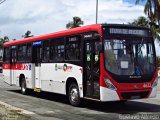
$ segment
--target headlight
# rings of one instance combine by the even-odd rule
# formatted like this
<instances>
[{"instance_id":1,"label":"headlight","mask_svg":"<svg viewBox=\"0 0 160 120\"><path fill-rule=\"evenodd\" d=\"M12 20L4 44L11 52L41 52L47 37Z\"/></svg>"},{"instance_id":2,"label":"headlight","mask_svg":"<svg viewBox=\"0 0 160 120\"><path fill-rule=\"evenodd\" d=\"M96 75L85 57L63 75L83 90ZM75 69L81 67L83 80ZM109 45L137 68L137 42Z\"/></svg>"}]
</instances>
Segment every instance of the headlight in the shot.
<instances>
[{"instance_id":1,"label":"headlight","mask_svg":"<svg viewBox=\"0 0 160 120\"><path fill-rule=\"evenodd\" d=\"M104 79L104 80L108 88L112 90L116 91L117 89L111 82L109 79L105 78Z\"/></svg>"},{"instance_id":2,"label":"headlight","mask_svg":"<svg viewBox=\"0 0 160 120\"><path fill-rule=\"evenodd\" d=\"M158 84L158 78L157 76L152 86L152 88L156 87Z\"/></svg>"}]
</instances>

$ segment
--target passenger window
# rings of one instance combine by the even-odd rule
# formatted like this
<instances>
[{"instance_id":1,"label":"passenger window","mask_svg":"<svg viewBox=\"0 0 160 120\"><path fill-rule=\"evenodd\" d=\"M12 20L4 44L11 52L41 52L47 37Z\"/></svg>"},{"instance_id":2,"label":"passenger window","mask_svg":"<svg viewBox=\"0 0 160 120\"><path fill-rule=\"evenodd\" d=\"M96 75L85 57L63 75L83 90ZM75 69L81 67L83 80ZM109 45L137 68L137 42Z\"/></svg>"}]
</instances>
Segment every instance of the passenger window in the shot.
<instances>
[{"instance_id":1,"label":"passenger window","mask_svg":"<svg viewBox=\"0 0 160 120\"><path fill-rule=\"evenodd\" d=\"M26 62L31 62L32 49L31 43L29 43L27 44L26 55Z\"/></svg>"},{"instance_id":2,"label":"passenger window","mask_svg":"<svg viewBox=\"0 0 160 120\"><path fill-rule=\"evenodd\" d=\"M6 48L4 48L4 56L3 60L5 63L9 63L10 61L10 48L8 47Z\"/></svg>"},{"instance_id":3,"label":"passenger window","mask_svg":"<svg viewBox=\"0 0 160 120\"><path fill-rule=\"evenodd\" d=\"M68 60L80 60L80 52L81 50L80 47L81 49L80 44L80 36L74 36L72 37L68 37L66 43L66 47L65 51L66 49L65 59Z\"/></svg>"},{"instance_id":4,"label":"passenger window","mask_svg":"<svg viewBox=\"0 0 160 120\"><path fill-rule=\"evenodd\" d=\"M50 53L50 49L49 40L45 41L43 43L43 55L42 62L48 62L49 60Z\"/></svg>"},{"instance_id":5,"label":"passenger window","mask_svg":"<svg viewBox=\"0 0 160 120\"><path fill-rule=\"evenodd\" d=\"M27 46L25 44L23 45L19 45L18 48L17 61L20 62L25 62L26 58L26 50Z\"/></svg>"},{"instance_id":6,"label":"passenger window","mask_svg":"<svg viewBox=\"0 0 160 120\"><path fill-rule=\"evenodd\" d=\"M64 39L60 38L62 39L56 40L58 39L54 40L51 40L51 44L49 45L51 45L50 50L50 60L53 62L59 61L63 61L64 59L64 48L65 50L64 43Z\"/></svg>"}]
</instances>

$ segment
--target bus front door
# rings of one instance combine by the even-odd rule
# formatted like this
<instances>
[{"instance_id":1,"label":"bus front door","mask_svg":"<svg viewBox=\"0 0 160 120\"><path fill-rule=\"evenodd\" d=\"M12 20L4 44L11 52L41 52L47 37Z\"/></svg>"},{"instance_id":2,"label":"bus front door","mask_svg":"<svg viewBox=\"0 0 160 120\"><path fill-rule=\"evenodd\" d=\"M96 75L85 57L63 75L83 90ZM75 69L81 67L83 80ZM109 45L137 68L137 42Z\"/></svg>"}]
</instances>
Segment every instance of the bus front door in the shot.
<instances>
[{"instance_id":1,"label":"bus front door","mask_svg":"<svg viewBox=\"0 0 160 120\"><path fill-rule=\"evenodd\" d=\"M84 60L83 69L84 67L83 73L84 71L83 75L85 76L83 76L84 82L84 96L88 98L97 99L101 98L100 97L100 92L99 81L100 63L98 46L99 42L93 41L85 41L84 46L85 46L84 51L84 57L83 62Z\"/></svg>"},{"instance_id":2,"label":"bus front door","mask_svg":"<svg viewBox=\"0 0 160 120\"><path fill-rule=\"evenodd\" d=\"M12 46L11 51L11 57L10 66L11 64L10 69L10 85L15 85L16 83L16 77L15 73L16 65L16 47L14 46Z\"/></svg>"},{"instance_id":3,"label":"bus front door","mask_svg":"<svg viewBox=\"0 0 160 120\"><path fill-rule=\"evenodd\" d=\"M33 60L33 64L34 68L32 76L34 77L32 77L34 81L33 84L34 82L33 87L36 88L41 88L40 81L40 76L41 72L40 74L41 66L41 59L42 55L41 57L42 53L42 49L41 45L39 46L33 46L33 58L32 56Z\"/></svg>"}]
</instances>

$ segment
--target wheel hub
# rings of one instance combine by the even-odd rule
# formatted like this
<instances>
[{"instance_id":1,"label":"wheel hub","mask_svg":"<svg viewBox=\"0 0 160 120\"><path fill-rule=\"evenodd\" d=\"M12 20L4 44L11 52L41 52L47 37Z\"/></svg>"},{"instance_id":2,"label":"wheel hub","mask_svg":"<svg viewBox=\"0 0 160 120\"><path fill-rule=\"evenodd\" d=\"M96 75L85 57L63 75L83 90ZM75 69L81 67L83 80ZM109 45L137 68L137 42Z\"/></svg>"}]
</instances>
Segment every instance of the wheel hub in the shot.
<instances>
[{"instance_id":1,"label":"wheel hub","mask_svg":"<svg viewBox=\"0 0 160 120\"><path fill-rule=\"evenodd\" d=\"M78 90L75 88L73 88L70 93L71 99L74 103L75 102L78 100Z\"/></svg>"}]
</instances>

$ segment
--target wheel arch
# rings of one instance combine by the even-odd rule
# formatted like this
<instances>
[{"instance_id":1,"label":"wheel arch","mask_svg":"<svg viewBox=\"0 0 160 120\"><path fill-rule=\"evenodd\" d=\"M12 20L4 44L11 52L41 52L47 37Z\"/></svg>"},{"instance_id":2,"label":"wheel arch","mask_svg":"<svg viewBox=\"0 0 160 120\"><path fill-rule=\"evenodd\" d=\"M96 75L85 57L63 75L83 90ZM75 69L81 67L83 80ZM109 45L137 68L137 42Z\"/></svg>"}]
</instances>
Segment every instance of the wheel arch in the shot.
<instances>
[{"instance_id":1,"label":"wheel arch","mask_svg":"<svg viewBox=\"0 0 160 120\"><path fill-rule=\"evenodd\" d=\"M20 74L19 77L19 85L21 88L22 78L25 78L25 75L24 74Z\"/></svg>"},{"instance_id":2,"label":"wheel arch","mask_svg":"<svg viewBox=\"0 0 160 120\"><path fill-rule=\"evenodd\" d=\"M71 84L72 83L78 84L77 85L79 89L79 87L78 83L76 79L77 78L72 77L68 77L70 78L67 78L66 85L66 95L68 95L69 87Z\"/></svg>"}]
</instances>

